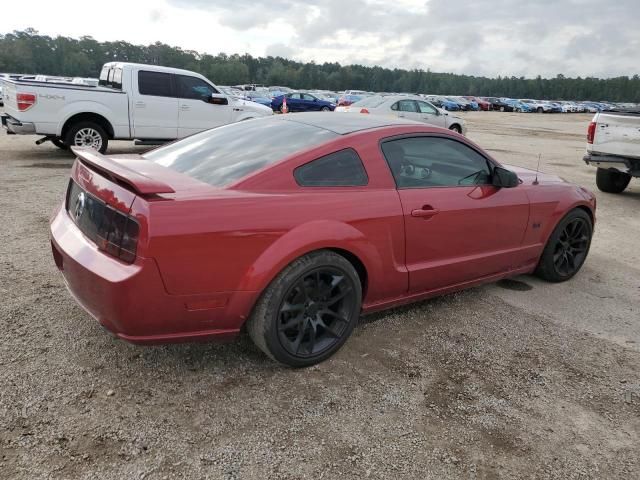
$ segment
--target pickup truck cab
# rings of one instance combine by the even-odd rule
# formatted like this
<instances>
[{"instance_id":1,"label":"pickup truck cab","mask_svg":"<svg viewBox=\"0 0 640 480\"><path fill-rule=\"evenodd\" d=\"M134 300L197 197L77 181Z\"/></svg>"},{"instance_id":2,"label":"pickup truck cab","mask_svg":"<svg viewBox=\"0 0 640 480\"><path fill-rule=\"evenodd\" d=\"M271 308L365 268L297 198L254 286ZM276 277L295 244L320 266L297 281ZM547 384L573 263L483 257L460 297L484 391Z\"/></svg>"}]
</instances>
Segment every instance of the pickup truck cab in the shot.
<instances>
[{"instance_id":1,"label":"pickup truck cab","mask_svg":"<svg viewBox=\"0 0 640 480\"><path fill-rule=\"evenodd\" d=\"M129 63L111 62L103 65L98 86L26 79L1 79L6 111L0 118L8 134L30 134L43 136L36 143L51 141L58 147L87 146L104 153L110 140L136 140L140 144L160 144L218 126L257 117L272 115L271 109L250 101L226 95L205 77L195 72L159 66Z\"/></svg>"},{"instance_id":2,"label":"pickup truck cab","mask_svg":"<svg viewBox=\"0 0 640 480\"><path fill-rule=\"evenodd\" d=\"M596 113L588 127L587 140L587 152L583 159L589 165L597 167L596 182L599 189L604 192L611 193L621 193L626 189L632 177L640 178L640 112L621 112L609 113L602 112Z\"/></svg>"}]
</instances>

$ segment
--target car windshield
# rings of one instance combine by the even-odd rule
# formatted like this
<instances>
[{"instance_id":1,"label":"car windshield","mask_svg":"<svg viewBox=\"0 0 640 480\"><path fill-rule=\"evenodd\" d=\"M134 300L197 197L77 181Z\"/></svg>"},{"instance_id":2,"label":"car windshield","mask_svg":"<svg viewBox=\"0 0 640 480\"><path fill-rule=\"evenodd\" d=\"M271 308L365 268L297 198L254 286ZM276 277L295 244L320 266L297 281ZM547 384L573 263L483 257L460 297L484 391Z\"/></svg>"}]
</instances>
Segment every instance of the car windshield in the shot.
<instances>
[{"instance_id":1,"label":"car windshield","mask_svg":"<svg viewBox=\"0 0 640 480\"><path fill-rule=\"evenodd\" d=\"M277 162L290 155L317 145L337 137L336 133L309 125L273 118L257 119L231 124L205 131L156 149L141 156L145 159L185 174L216 187L224 187L266 166Z\"/></svg>"}]
</instances>

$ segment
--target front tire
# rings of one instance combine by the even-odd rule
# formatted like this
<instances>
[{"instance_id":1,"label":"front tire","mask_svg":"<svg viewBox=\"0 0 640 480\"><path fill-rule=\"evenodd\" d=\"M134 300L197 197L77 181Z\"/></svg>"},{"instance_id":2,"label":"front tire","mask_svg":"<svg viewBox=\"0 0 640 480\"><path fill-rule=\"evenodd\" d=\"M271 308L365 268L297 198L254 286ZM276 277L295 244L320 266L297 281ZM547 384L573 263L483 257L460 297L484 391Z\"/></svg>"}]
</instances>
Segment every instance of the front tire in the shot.
<instances>
[{"instance_id":1,"label":"front tire","mask_svg":"<svg viewBox=\"0 0 640 480\"><path fill-rule=\"evenodd\" d=\"M606 193L621 193L626 189L629 184L631 179L631 175L614 170L608 169L598 168L596 175L596 182L598 189Z\"/></svg>"},{"instance_id":2,"label":"front tire","mask_svg":"<svg viewBox=\"0 0 640 480\"><path fill-rule=\"evenodd\" d=\"M357 273L352 264L343 257L329 250L320 250L299 258L286 267L271 283L263 293L247 323L248 332L256 346L272 359L291 367L306 367L319 363L336 353L348 339L359 317L362 298L361 284Z\"/></svg>"},{"instance_id":3,"label":"front tire","mask_svg":"<svg viewBox=\"0 0 640 480\"><path fill-rule=\"evenodd\" d=\"M593 230L593 225L590 217L583 209L574 209L567 214L558 224L552 233L544 249L535 273L538 277L551 282L561 282L569 280L578 272L583 265L589 251Z\"/></svg>"},{"instance_id":4,"label":"front tire","mask_svg":"<svg viewBox=\"0 0 640 480\"><path fill-rule=\"evenodd\" d=\"M86 147L92 148L103 154L106 152L108 145L108 136L103 128L99 125L97 123L85 121L81 121L71 126L65 136L64 144L71 146Z\"/></svg>"},{"instance_id":5,"label":"front tire","mask_svg":"<svg viewBox=\"0 0 640 480\"><path fill-rule=\"evenodd\" d=\"M329 112L332 110L329 107L325 106L321 108L321 111L324 112Z\"/></svg>"}]
</instances>

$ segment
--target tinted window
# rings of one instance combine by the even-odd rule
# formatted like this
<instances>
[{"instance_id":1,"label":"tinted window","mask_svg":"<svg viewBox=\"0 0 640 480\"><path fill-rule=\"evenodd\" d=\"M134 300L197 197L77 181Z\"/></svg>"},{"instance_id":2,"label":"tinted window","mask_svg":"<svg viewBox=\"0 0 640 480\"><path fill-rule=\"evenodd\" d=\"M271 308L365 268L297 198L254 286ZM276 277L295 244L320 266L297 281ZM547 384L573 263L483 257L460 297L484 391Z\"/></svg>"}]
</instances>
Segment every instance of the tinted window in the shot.
<instances>
[{"instance_id":1,"label":"tinted window","mask_svg":"<svg viewBox=\"0 0 640 480\"><path fill-rule=\"evenodd\" d=\"M302 186L360 186L368 184L368 178L361 160L357 153L351 149L346 149L325 156L299 167L295 170L294 175L297 183Z\"/></svg>"},{"instance_id":2,"label":"tinted window","mask_svg":"<svg viewBox=\"0 0 640 480\"><path fill-rule=\"evenodd\" d=\"M311 95L307 94L302 94L303 99L309 101L314 101L315 99L315 97Z\"/></svg>"},{"instance_id":3,"label":"tinted window","mask_svg":"<svg viewBox=\"0 0 640 480\"><path fill-rule=\"evenodd\" d=\"M397 102L397 110L407 112L417 112L417 108L416 103L412 100L401 100Z\"/></svg>"},{"instance_id":4,"label":"tinted window","mask_svg":"<svg viewBox=\"0 0 640 480\"><path fill-rule=\"evenodd\" d=\"M415 188L488 184L491 180L491 176L488 162L485 158L474 150L460 142L450 139L435 137L416 137L389 141L382 144L382 149L395 179L398 188Z\"/></svg>"},{"instance_id":5,"label":"tinted window","mask_svg":"<svg viewBox=\"0 0 640 480\"><path fill-rule=\"evenodd\" d=\"M168 97L172 96L171 75L167 73L144 71L138 71L138 86L140 94L144 95L159 96L163 96Z\"/></svg>"},{"instance_id":6,"label":"tinted window","mask_svg":"<svg viewBox=\"0 0 640 480\"><path fill-rule=\"evenodd\" d=\"M178 97L188 99L206 100L210 99L211 95L218 92L210 85L206 82L199 78L190 76L180 75L176 75L176 79L178 92Z\"/></svg>"},{"instance_id":7,"label":"tinted window","mask_svg":"<svg viewBox=\"0 0 640 480\"><path fill-rule=\"evenodd\" d=\"M227 125L196 134L177 142L172 143L142 155L146 159L185 174L214 186L225 186L299 151L315 146L338 137L335 133L308 125L283 120L277 118L272 118L246 121Z\"/></svg>"}]
</instances>

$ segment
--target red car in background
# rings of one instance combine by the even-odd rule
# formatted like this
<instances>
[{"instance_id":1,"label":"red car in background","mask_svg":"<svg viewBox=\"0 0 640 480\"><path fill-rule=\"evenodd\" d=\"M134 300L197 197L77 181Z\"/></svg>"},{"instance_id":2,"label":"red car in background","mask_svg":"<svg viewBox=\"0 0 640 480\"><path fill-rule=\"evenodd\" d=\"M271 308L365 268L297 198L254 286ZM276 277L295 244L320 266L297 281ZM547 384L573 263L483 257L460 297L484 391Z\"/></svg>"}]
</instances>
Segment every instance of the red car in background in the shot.
<instances>
[{"instance_id":1,"label":"red car in background","mask_svg":"<svg viewBox=\"0 0 640 480\"><path fill-rule=\"evenodd\" d=\"M220 339L236 336L245 325L256 345L274 360L296 367L314 364L334 354L348 338L361 313L376 311L515 275L534 272L552 282L568 280L581 268L590 247L596 198L588 191L554 176L502 165L466 138L450 131L408 121L365 115L305 113L245 121L209 130L140 155L105 156L88 149L73 149L76 156L64 200L50 222L53 257L71 293L84 309L118 337L138 344Z\"/></svg>"},{"instance_id":2,"label":"red car in background","mask_svg":"<svg viewBox=\"0 0 640 480\"><path fill-rule=\"evenodd\" d=\"M475 101L478 105L480 110L484 111L488 111L492 109L492 104L489 102L478 97L472 96L464 96L463 98L473 101Z\"/></svg>"}]
</instances>

